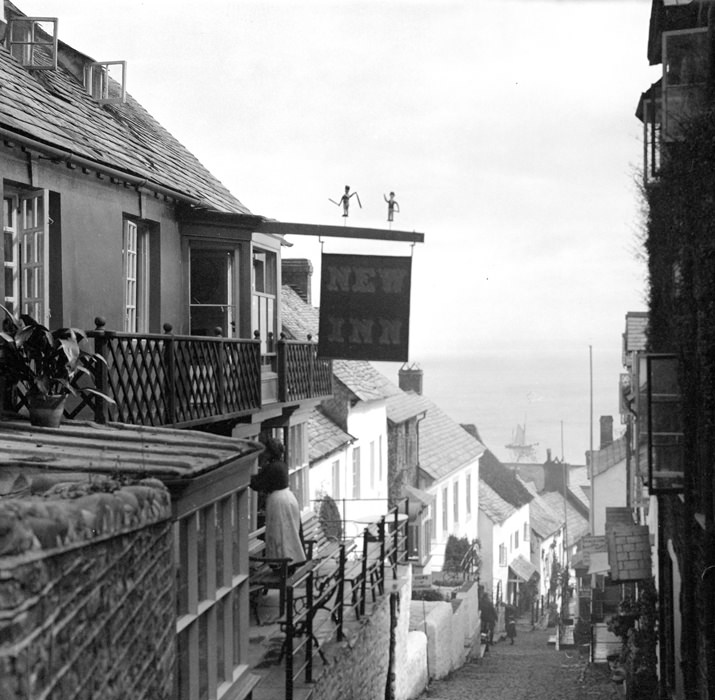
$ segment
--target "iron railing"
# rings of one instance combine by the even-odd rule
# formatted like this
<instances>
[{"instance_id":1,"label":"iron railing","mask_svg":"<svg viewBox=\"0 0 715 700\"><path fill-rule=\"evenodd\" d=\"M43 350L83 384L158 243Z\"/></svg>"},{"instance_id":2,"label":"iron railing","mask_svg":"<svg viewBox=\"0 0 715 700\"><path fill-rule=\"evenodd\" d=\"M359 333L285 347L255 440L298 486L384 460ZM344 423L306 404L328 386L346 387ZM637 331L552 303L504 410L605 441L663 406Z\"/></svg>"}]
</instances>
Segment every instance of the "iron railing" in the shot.
<instances>
[{"instance_id":1,"label":"iron railing","mask_svg":"<svg viewBox=\"0 0 715 700\"><path fill-rule=\"evenodd\" d=\"M339 641L344 638L344 614L349 610L358 619L365 615L367 597L371 592L374 598L383 593L386 569L391 568L395 578L398 574L398 565L408 563L407 536L408 499L405 499L363 530L361 548L356 541L344 541L320 559L309 562L288 579L286 587L286 615L280 626L285 635L282 651L285 661L285 699L292 700L296 683L302 678L307 684L313 681L314 664L320 659L323 663L327 662L321 647L325 642L335 638Z\"/></svg>"}]
</instances>

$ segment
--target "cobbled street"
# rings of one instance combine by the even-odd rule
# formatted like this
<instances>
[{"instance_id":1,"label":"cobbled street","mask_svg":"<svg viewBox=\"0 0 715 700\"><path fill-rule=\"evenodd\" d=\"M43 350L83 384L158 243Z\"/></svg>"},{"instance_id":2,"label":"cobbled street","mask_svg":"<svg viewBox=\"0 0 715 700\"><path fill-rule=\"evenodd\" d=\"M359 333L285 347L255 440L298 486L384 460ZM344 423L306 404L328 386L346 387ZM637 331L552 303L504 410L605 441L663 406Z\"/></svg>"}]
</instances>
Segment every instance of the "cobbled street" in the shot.
<instances>
[{"instance_id":1,"label":"cobbled street","mask_svg":"<svg viewBox=\"0 0 715 700\"><path fill-rule=\"evenodd\" d=\"M480 697L489 700L616 700L624 696L612 681L606 665L589 665L585 654L582 658L574 647L556 651L553 644L548 645L548 638L554 633L553 629L532 629L530 624L519 620L515 642L512 646L507 639L495 643L481 659L476 656L470 657L464 665L445 679L431 682L429 688L420 696L420 700L473 700Z\"/></svg>"}]
</instances>

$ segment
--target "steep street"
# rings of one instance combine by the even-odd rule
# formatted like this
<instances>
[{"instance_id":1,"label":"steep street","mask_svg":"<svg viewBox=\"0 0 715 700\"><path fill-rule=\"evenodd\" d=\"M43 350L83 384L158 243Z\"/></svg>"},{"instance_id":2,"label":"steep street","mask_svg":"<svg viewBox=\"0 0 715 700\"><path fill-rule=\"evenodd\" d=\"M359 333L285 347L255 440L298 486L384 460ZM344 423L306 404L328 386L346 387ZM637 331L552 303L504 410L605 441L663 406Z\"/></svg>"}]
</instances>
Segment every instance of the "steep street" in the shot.
<instances>
[{"instance_id":1,"label":"steep street","mask_svg":"<svg viewBox=\"0 0 715 700\"><path fill-rule=\"evenodd\" d=\"M531 625L520 619L517 628L517 636L513 646L506 639L493 645L483 658L471 657L463 666L445 679L432 682L427 690L420 696L420 700L473 700L480 697L489 700L616 700L624 696L618 687L611 682L607 667L589 665L585 656L581 657L575 648L556 650L553 645L548 645L548 637L553 634L553 629L531 629Z\"/></svg>"}]
</instances>

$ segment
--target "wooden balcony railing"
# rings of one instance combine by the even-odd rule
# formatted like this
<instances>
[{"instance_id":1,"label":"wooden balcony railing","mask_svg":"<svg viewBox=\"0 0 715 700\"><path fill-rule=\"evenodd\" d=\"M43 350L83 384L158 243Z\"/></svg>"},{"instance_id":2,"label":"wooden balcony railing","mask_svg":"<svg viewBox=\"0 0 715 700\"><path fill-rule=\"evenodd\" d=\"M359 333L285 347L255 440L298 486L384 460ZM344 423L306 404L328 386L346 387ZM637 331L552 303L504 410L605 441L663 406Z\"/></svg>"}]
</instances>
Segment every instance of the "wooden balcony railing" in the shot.
<instances>
[{"instance_id":1,"label":"wooden balcony railing","mask_svg":"<svg viewBox=\"0 0 715 700\"><path fill-rule=\"evenodd\" d=\"M106 364L91 360L88 368L93 375L95 388L113 399L112 405L87 393L68 403L64 418L90 417L100 423L112 422L159 427L192 428L257 412L263 406L261 341L220 337L173 335L169 324L165 325L165 334L134 334L105 330L103 319L97 318L96 328L86 334L93 340L95 352L103 357ZM277 401L286 403L326 397L332 394L332 363L317 357L317 345L312 342L290 341L283 338L272 344L278 382ZM26 405L26 397L17 390L8 407L18 411ZM86 383L86 378L79 376L79 384Z\"/></svg>"}]
</instances>

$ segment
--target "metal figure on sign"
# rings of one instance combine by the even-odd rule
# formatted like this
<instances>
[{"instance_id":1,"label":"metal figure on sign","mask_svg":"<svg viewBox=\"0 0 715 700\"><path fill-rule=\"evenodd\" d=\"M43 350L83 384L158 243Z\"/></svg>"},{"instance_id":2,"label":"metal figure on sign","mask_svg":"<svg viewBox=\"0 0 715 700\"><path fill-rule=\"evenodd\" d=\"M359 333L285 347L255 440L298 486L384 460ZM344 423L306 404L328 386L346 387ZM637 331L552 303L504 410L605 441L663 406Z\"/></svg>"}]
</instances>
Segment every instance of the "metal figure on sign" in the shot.
<instances>
[{"instance_id":1,"label":"metal figure on sign","mask_svg":"<svg viewBox=\"0 0 715 700\"><path fill-rule=\"evenodd\" d=\"M357 192L350 192L350 186L346 184L345 189L345 193L341 197L339 201L329 199L331 202L343 208L343 212L342 217L349 217L349 210L350 200L353 196L356 197L359 206L362 208L361 202L359 196Z\"/></svg>"},{"instance_id":2,"label":"metal figure on sign","mask_svg":"<svg viewBox=\"0 0 715 700\"><path fill-rule=\"evenodd\" d=\"M387 203L388 210L387 217L387 222L393 222L395 212L400 213L399 203L394 199L395 195L394 191L389 193L389 199L387 196L383 195L384 198Z\"/></svg>"}]
</instances>

